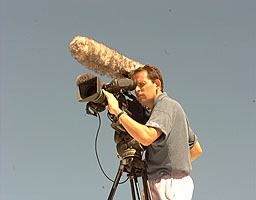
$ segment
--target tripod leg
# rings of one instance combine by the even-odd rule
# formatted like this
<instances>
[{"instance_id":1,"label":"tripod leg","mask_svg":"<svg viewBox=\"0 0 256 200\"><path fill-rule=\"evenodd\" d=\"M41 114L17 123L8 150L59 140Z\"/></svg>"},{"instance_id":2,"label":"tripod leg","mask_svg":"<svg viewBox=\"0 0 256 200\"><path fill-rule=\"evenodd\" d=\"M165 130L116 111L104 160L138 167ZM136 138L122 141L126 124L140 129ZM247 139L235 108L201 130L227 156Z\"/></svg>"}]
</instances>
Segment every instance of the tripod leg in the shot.
<instances>
[{"instance_id":1,"label":"tripod leg","mask_svg":"<svg viewBox=\"0 0 256 200\"><path fill-rule=\"evenodd\" d=\"M145 200L150 200L154 199L152 197L152 195L149 183L146 172L145 171L142 177L143 181L144 192L145 196Z\"/></svg>"},{"instance_id":2,"label":"tripod leg","mask_svg":"<svg viewBox=\"0 0 256 200\"><path fill-rule=\"evenodd\" d=\"M133 167L132 171L134 178L135 185L138 198L140 199L138 200L142 200L140 189L139 184L136 173Z\"/></svg>"},{"instance_id":3,"label":"tripod leg","mask_svg":"<svg viewBox=\"0 0 256 200\"><path fill-rule=\"evenodd\" d=\"M121 160L120 163L119 168L117 174L115 178L115 180L112 187L109 195L108 200L112 200L116 191L119 181L123 173L124 169L124 165Z\"/></svg>"},{"instance_id":4,"label":"tripod leg","mask_svg":"<svg viewBox=\"0 0 256 200\"><path fill-rule=\"evenodd\" d=\"M132 199L135 200L136 200L134 186L133 178L134 177L130 176L130 183L132 195Z\"/></svg>"}]
</instances>

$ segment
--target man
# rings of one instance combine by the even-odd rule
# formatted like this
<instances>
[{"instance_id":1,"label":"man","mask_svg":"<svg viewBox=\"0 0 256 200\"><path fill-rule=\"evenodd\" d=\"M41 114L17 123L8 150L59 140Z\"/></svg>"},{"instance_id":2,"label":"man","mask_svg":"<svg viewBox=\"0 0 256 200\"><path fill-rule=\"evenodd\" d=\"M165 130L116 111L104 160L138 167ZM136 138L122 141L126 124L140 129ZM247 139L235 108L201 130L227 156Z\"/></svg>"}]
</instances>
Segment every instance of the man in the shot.
<instances>
[{"instance_id":1,"label":"man","mask_svg":"<svg viewBox=\"0 0 256 200\"><path fill-rule=\"evenodd\" d=\"M194 187L192 179L189 175L192 172L191 161L202 152L196 137L189 125L186 115L179 103L167 96L167 93L163 92L163 82L161 72L155 67L150 65L146 65L143 67L135 70L132 77L137 84L135 91L138 101L145 106L151 111L149 119L145 125L139 123L134 120L119 108L118 102L112 94L106 91L104 93L108 101L108 105L107 108L109 112L115 115L126 130L133 138L145 146L149 146L146 151L145 160L147 164L147 171L153 198L155 200L169 199L174 200L191 200ZM197 151L196 155L190 153L190 147L195 146Z\"/></svg>"}]
</instances>

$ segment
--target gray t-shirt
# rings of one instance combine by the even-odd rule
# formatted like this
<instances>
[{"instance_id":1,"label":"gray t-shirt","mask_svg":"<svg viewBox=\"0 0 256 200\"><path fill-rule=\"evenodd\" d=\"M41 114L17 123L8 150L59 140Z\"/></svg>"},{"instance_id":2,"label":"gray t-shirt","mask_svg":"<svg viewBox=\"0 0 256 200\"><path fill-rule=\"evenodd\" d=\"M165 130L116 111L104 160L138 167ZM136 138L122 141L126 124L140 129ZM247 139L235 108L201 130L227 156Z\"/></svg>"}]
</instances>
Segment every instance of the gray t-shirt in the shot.
<instances>
[{"instance_id":1,"label":"gray t-shirt","mask_svg":"<svg viewBox=\"0 0 256 200\"><path fill-rule=\"evenodd\" d=\"M190 157L190 149L196 143L197 138L189 126L188 120L186 115L180 104L166 95L168 94L164 92L158 96L155 102L149 119L146 124L146 126L157 128L162 131L162 135L154 142L148 147L146 152L145 159L148 168L147 169L149 181L160 178L164 175L170 175L176 172L183 172L187 174L191 173L192 169Z\"/></svg>"}]
</instances>

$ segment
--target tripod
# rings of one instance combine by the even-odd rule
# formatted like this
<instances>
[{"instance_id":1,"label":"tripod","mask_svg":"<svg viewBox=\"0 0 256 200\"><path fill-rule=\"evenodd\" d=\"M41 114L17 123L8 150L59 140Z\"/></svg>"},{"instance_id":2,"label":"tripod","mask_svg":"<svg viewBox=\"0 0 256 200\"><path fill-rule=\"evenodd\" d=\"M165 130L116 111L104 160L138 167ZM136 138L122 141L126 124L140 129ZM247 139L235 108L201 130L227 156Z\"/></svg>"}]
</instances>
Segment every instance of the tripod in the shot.
<instances>
[{"instance_id":1,"label":"tripod","mask_svg":"<svg viewBox=\"0 0 256 200\"><path fill-rule=\"evenodd\" d=\"M143 183L144 192L145 196L145 200L152 200L152 197L150 188L146 171L145 162L140 159L141 158L133 157L128 157L121 160L120 163L116 176L109 195L108 200L112 200L116 191L119 182L122 175L124 171L128 173L128 176L130 180L130 183L132 195L132 200L136 200L136 198L134 186L135 185L137 196L139 200L142 200L139 184L137 177L142 177Z\"/></svg>"}]
</instances>

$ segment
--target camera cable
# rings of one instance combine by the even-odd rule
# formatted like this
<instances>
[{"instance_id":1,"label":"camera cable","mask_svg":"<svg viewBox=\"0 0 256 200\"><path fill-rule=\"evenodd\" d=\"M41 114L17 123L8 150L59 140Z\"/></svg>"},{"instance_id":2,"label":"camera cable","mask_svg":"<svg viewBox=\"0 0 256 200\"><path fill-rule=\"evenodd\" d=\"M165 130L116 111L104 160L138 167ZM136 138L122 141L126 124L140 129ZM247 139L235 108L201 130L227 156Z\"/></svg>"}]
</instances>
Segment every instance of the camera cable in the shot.
<instances>
[{"instance_id":1,"label":"camera cable","mask_svg":"<svg viewBox=\"0 0 256 200\"><path fill-rule=\"evenodd\" d=\"M114 179L113 181L105 172L100 161L98 153L98 146L97 148L98 141L98 137L101 125L101 118L99 113L98 112L96 116L98 117L99 121L98 129L97 130L95 140L95 152L97 161L102 172L106 178L110 181L114 183ZM126 182L129 179L128 176L125 180L117 184L122 184Z\"/></svg>"}]
</instances>

